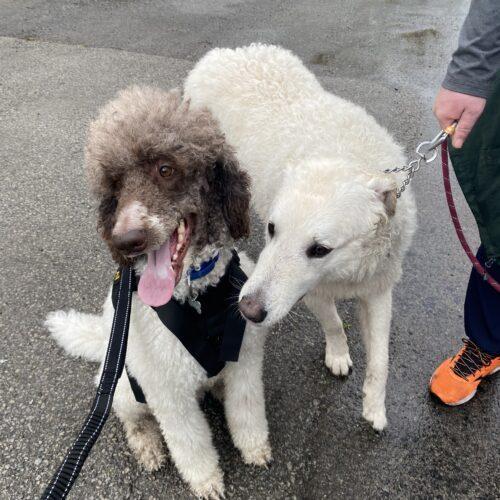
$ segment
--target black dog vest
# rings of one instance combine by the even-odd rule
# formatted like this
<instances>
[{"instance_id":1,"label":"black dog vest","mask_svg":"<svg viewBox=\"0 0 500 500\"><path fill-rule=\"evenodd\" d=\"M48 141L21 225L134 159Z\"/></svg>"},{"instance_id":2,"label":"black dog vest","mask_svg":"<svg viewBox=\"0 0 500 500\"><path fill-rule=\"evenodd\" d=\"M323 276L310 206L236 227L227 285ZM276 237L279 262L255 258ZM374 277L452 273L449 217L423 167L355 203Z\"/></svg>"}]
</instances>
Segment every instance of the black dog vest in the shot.
<instances>
[{"instance_id":1,"label":"black dog vest","mask_svg":"<svg viewBox=\"0 0 500 500\"><path fill-rule=\"evenodd\" d=\"M226 272L216 286L208 287L204 293L196 298L201 305L201 314L196 311L188 302L182 303L173 298L165 305L153 308L162 322L179 340L188 351L205 370L209 378L217 375L224 367L227 361L237 362L243 338L246 322L238 311L237 302L240 290L248 278L240 266L240 260L235 250L233 256L227 267ZM133 392L137 401L142 403L146 402L144 394L135 378L128 374ZM112 301L116 309L120 279L120 273L116 273L112 293ZM133 291L137 291L137 280L134 281Z\"/></svg>"}]
</instances>

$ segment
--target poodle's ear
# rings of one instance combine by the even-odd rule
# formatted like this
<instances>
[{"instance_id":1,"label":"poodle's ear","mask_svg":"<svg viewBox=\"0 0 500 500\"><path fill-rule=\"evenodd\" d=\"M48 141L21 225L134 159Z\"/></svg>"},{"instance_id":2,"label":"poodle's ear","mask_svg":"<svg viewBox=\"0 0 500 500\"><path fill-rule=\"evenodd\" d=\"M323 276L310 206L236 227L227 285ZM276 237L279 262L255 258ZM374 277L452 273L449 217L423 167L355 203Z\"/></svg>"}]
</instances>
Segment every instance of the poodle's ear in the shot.
<instances>
[{"instance_id":1,"label":"poodle's ear","mask_svg":"<svg viewBox=\"0 0 500 500\"><path fill-rule=\"evenodd\" d=\"M231 236L236 239L248 237L250 233L250 180L248 175L240 169L233 151L229 147L225 147L217 159L214 168L214 172L212 184L212 188L217 195L222 211L223 216L229 229Z\"/></svg>"}]
</instances>

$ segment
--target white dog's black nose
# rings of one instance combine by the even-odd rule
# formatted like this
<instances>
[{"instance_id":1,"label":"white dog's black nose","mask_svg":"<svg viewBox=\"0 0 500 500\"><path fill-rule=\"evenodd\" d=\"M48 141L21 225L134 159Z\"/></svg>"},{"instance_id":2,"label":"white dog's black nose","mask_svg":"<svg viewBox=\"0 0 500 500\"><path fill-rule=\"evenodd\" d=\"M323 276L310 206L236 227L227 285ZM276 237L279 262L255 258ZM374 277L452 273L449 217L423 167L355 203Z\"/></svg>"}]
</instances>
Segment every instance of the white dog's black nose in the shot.
<instances>
[{"instance_id":1,"label":"white dog's black nose","mask_svg":"<svg viewBox=\"0 0 500 500\"><path fill-rule=\"evenodd\" d=\"M122 234L112 235L112 241L113 245L120 251L126 254L135 254L143 252L146 247L146 231L139 229L134 229Z\"/></svg>"},{"instance_id":2,"label":"white dog's black nose","mask_svg":"<svg viewBox=\"0 0 500 500\"><path fill-rule=\"evenodd\" d=\"M239 303L239 308L244 317L251 321L255 323L261 323L267 317L267 312L262 303L261 299L260 294L255 293L244 296Z\"/></svg>"}]
</instances>

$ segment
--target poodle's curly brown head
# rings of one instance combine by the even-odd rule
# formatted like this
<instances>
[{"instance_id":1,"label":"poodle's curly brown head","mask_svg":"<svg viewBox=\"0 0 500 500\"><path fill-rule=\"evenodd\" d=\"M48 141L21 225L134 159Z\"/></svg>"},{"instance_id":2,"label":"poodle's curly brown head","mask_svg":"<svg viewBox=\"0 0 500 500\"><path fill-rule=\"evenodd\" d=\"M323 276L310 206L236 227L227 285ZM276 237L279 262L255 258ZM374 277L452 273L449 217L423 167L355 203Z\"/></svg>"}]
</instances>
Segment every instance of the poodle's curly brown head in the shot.
<instances>
[{"instance_id":1,"label":"poodle's curly brown head","mask_svg":"<svg viewBox=\"0 0 500 500\"><path fill-rule=\"evenodd\" d=\"M250 196L248 176L239 168L233 151L227 144L216 123L207 110L192 110L176 91L167 92L149 87L132 87L119 93L117 97L102 108L98 117L90 126L85 158L87 172L92 190L98 200L98 230L108 245L115 260L121 264L128 263L136 256L165 244L182 226L181 233L189 233L189 245L197 250L211 243L225 245L229 240L249 236L249 206ZM174 244L171 250L174 256L176 249ZM179 253L186 250L178 246Z\"/></svg>"}]
</instances>

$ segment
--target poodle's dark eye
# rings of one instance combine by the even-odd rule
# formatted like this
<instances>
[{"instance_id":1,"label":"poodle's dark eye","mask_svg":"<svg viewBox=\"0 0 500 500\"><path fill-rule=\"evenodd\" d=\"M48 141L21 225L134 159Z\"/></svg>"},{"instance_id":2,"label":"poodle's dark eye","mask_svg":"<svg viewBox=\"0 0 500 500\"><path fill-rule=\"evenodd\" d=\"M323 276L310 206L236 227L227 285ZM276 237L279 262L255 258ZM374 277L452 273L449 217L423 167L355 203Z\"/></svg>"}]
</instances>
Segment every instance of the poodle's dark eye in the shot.
<instances>
[{"instance_id":1,"label":"poodle's dark eye","mask_svg":"<svg viewBox=\"0 0 500 500\"><path fill-rule=\"evenodd\" d=\"M271 239L274 236L275 232L275 227L274 223L270 222L268 224L267 230L268 228L268 233Z\"/></svg>"},{"instance_id":2,"label":"poodle's dark eye","mask_svg":"<svg viewBox=\"0 0 500 500\"><path fill-rule=\"evenodd\" d=\"M315 243L309 247L306 252L307 257L312 258L321 258L325 256L331 252L332 248L327 247L323 245L316 243Z\"/></svg>"},{"instance_id":3,"label":"poodle's dark eye","mask_svg":"<svg viewBox=\"0 0 500 500\"><path fill-rule=\"evenodd\" d=\"M158 167L159 174L163 177L167 178L172 176L174 172L174 170L171 166L163 164Z\"/></svg>"}]
</instances>

